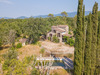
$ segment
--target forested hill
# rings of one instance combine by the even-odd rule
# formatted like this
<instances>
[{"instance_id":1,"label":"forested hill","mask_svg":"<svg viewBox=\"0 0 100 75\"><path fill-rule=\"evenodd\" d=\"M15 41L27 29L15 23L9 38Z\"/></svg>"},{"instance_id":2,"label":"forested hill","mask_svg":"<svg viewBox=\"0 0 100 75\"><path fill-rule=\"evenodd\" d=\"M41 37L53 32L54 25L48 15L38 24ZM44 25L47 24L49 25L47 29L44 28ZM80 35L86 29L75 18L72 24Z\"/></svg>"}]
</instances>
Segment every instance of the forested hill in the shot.
<instances>
[{"instance_id":1,"label":"forested hill","mask_svg":"<svg viewBox=\"0 0 100 75\"><path fill-rule=\"evenodd\" d=\"M69 25L70 29L71 30L75 30L77 17L76 15L74 18L64 17L59 16L55 17L41 18L34 18L30 17L32 18L20 19L0 19L0 45L7 44L9 43L9 39L6 38L10 38L12 37L8 35L12 34L10 33L15 34L16 38L16 41L18 37L24 37L28 36L29 39L34 41L38 41L40 37L42 34L46 35L48 31L49 32L50 30L52 25ZM99 22L100 20L100 10L99 12Z\"/></svg>"},{"instance_id":2,"label":"forested hill","mask_svg":"<svg viewBox=\"0 0 100 75\"><path fill-rule=\"evenodd\" d=\"M68 12L67 15L68 13L68 17L73 17L78 14L76 13L78 12ZM32 17L37 18L41 17L44 18L48 17L48 15L40 15L36 16L32 16ZM21 16L16 18L17 19L21 19L30 18L25 16ZM11 19L11 17L0 17L0 20L2 18L7 19ZM54 14L55 18L57 16L62 16L60 13L58 14ZM91 11L85 11L85 15L88 15L90 12Z\"/></svg>"},{"instance_id":3,"label":"forested hill","mask_svg":"<svg viewBox=\"0 0 100 75\"><path fill-rule=\"evenodd\" d=\"M29 39L33 42L38 41L40 37L42 34L46 35L48 31L49 32L51 30L51 26L54 25L69 25L70 29L74 29L76 24L75 23L74 19L73 18L63 17L58 16L56 17L41 18L34 18L30 17L32 18L22 19L2 19L4 18L0 19L0 45L7 44L8 44L11 39L8 39L12 37L13 39L12 34L15 34L16 40L18 39L16 38L23 37L25 38L27 35Z\"/></svg>"}]
</instances>

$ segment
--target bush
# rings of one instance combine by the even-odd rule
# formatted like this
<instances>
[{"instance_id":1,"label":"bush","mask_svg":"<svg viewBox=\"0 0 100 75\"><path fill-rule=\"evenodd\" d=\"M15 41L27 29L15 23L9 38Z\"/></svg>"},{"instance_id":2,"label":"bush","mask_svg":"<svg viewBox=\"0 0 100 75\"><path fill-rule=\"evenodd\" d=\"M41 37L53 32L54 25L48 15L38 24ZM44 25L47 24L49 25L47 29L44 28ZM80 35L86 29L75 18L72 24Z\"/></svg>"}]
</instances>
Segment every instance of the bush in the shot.
<instances>
[{"instance_id":1,"label":"bush","mask_svg":"<svg viewBox=\"0 0 100 75\"><path fill-rule=\"evenodd\" d=\"M28 64L32 62L34 59L34 57L33 56L29 56L24 58L24 62Z\"/></svg>"},{"instance_id":2,"label":"bush","mask_svg":"<svg viewBox=\"0 0 100 75\"><path fill-rule=\"evenodd\" d=\"M68 58L72 58L73 56L73 54L68 54L67 56Z\"/></svg>"},{"instance_id":3,"label":"bush","mask_svg":"<svg viewBox=\"0 0 100 75\"><path fill-rule=\"evenodd\" d=\"M50 37L48 37L48 40L50 40Z\"/></svg>"},{"instance_id":4,"label":"bush","mask_svg":"<svg viewBox=\"0 0 100 75\"><path fill-rule=\"evenodd\" d=\"M16 47L17 48L21 48L22 47L22 43L18 43Z\"/></svg>"},{"instance_id":5,"label":"bush","mask_svg":"<svg viewBox=\"0 0 100 75\"><path fill-rule=\"evenodd\" d=\"M41 54L42 52L42 56L44 54L45 50L43 47L40 51Z\"/></svg>"},{"instance_id":6,"label":"bush","mask_svg":"<svg viewBox=\"0 0 100 75\"><path fill-rule=\"evenodd\" d=\"M57 35L53 36L53 42L58 43L59 41L58 37L55 36Z\"/></svg>"},{"instance_id":7,"label":"bush","mask_svg":"<svg viewBox=\"0 0 100 75\"><path fill-rule=\"evenodd\" d=\"M36 42L36 46L37 44L40 48L41 46L41 42L37 41L39 42Z\"/></svg>"},{"instance_id":8,"label":"bush","mask_svg":"<svg viewBox=\"0 0 100 75\"><path fill-rule=\"evenodd\" d=\"M67 36L65 43L65 44L69 44L70 46L74 46L75 42L76 41L72 39L74 38L68 38Z\"/></svg>"},{"instance_id":9,"label":"bush","mask_svg":"<svg viewBox=\"0 0 100 75\"><path fill-rule=\"evenodd\" d=\"M75 42L72 38L69 40L69 45L72 46L74 46Z\"/></svg>"},{"instance_id":10,"label":"bush","mask_svg":"<svg viewBox=\"0 0 100 75\"><path fill-rule=\"evenodd\" d=\"M66 43L69 39L69 37L65 36L63 38L64 43L65 41Z\"/></svg>"},{"instance_id":11,"label":"bush","mask_svg":"<svg viewBox=\"0 0 100 75\"><path fill-rule=\"evenodd\" d=\"M68 34L72 34L70 31Z\"/></svg>"},{"instance_id":12,"label":"bush","mask_svg":"<svg viewBox=\"0 0 100 75\"><path fill-rule=\"evenodd\" d=\"M8 66L10 65L9 61L10 62L9 60L5 60L2 68L4 69L2 70L8 70Z\"/></svg>"},{"instance_id":13,"label":"bush","mask_svg":"<svg viewBox=\"0 0 100 75\"><path fill-rule=\"evenodd\" d=\"M40 75L39 70L38 70L35 68L33 68L31 72L31 75Z\"/></svg>"}]
</instances>

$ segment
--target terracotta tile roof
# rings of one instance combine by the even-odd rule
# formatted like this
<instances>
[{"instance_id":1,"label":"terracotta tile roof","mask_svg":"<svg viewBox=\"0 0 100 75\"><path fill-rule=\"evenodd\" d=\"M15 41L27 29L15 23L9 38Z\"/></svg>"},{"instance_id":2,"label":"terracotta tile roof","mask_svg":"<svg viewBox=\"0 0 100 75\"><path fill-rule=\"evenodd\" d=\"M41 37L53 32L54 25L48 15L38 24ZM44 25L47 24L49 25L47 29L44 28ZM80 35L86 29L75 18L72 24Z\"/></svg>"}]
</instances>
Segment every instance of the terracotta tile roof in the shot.
<instances>
[{"instance_id":1,"label":"terracotta tile roof","mask_svg":"<svg viewBox=\"0 0 100 75\"><path fill-rule=\"evenodd\" d=\"M68 27L68 25L58 25L58 27Z\"/></svg>"},{"instance_id":2,"label":"terracotta tile roof","mask_svg":"<svg viewBox=\"0 0 100 75\"><path fill-rule=\"evenodd\" d=\"M29 39L23 38L22 37L19 41L19 42L24 43Z\"/></svg>"},{"instance_id":3,"label":"terracotta tile roof","mask_svg":"<svg viewBox=\"0 0 100 75\"><path fill-rule=\"evenodd\" d=\"M65 32L65 30L60 28L54 28L55 30L61 32Z\"/></svg>"},{"instance_id":4,"label":"terracotta tile roof","mask_svg":"<svg viewBox=\"0 0 100 75\"><path fill-rule=\"evenodd\" d=\"M68 25L59 25L55 26L51 26L54 28L63 27L68 27Z\"/></svg>"},{"instance_id":5,"label":"terracotta tile roof","mask_svg":"<svg viewBox=\"0 0 100 75\"><path fill-rule=\"evenodd\" d=\"M73 37L72 36L74 35L67 34L63 34L63 36Z\"/></svg>"}]
</instances>

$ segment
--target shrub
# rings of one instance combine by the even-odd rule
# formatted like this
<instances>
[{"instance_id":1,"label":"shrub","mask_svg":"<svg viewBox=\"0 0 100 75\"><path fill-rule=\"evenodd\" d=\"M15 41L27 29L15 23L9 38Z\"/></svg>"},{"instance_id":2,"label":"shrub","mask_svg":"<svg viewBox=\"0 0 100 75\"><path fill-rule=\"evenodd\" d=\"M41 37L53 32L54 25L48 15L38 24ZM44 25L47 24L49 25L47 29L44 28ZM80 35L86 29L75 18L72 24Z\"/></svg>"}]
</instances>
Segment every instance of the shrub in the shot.
<instances>
[{"instance_id":1,"label":"shrub","mask_svg":"<svg viewBox=\"0 0 100 75\"><path fill-rule=\"evenodd\" d=\"M76 41L72 39L74 38L68 38L67 36L65 44L69 44L70 46L74 46L75 42Z\"/></svg>"},{"instance_id":2,"label":"shrub","mask_svg":"<svg viewBox=\"0 0 100 75\"><path fill-rule=\"evenodd\" d=\"M22 47L22 43L18 43L16 47L17 48L21 48Z\"/></svg>"},{"instance_id":3,"label":"shrub","mask_svg":"<svg viewBox=\"0 0 100 75\"><path fill-rule=\"evenodd\" d=\"M66 43L69 39L69 37L65 36L63 38L64 43L65 41Z\"/></svg>"},{"instance_id":4,"label":"shrub","mask_svg":"<svg viewBox=\"0 0 100 75\"><path fill-rule=\"evenodd\" d=\"M58 43L59 41L58 36L57 38L55 34L53 37L53 42Z\"/></svg>"},{"instance_id":5,"label":"shrub","mask_svg":"<svg viewBox=\"0 0 100 75\"><path fill-rule=\"evenodd\" d=\"M37 41L39 42L36 42L36 46L37 44L40 48L41 46L41 42Z\"/></svg>"},{"instance_id":6,"label":"shrub","mask_svg":"<svg viewBox=\"0 0 100 75\"><path fill-rule=\"evenodd\" d=\"M44 54L45 50L43 47L40 51L41 54L42 52L42 56Z\"/></svg>"},{"instance_id":7,"label":"shrub","mask_svg":"<svg viewBox=\"0 0 100 75\"><path fill-rule=\"evenodd\" d=\"M5 60L2 68L4 69L2 70L8 70L8 66L10 65L9 60Z\"/></svg>"},{"instance_id":8,"label":"shrub","mask_svg":"<svg viewBox=\"0 0 100 75\"><path fill-rule=\"evenodd\" d=\"M72 34L70 31L68 34Z\"/></svg>"},{"instance_id":9,"label":"shrub","mask_svg":"<svg viewBox=\"0 0 100 75\"><path fill-rule=\"evenodd\" d=\"M50 40L50 37L48 37L48 40Z\"/></svg>"},{"instance_id":10,"label":"shrub","mask_svg":"<svg viewBox=\"0 0 100 75\"><path fill-rule=\"evenodd\" d=\"M67 56L68 58L72 58L73 56L73 54L68 54Z\"/></svg>"},{"instance_id":11,"label":"shrub","mask_svg":"<svg viewBox=\"0 0 100 75\"><path fill-rule=\"evenodd\" d=\"M38 70L35 68L33 68L31 72L31 75L40 75L39 70Z\"/></svg>"},{"instance_id":12,"label":"shrub","mask_svg":"<svg viewBox=\"0 0 100 75\"><path fill-rule=\"evenodd\" d=\"M74 46L75 42L72 38L69 40L69 45L72 46Z\"/></svg>"},{"instance_id":13,"label":"shrub","mask_svg":"<svg viewBox=\"0 0 100 75\"><path fill-rule=\"evenodd\" d=\"M33 62L34 58L33 56L29 56L24 58L24 62L28 64L31 63L32 60Z\"/></svg>"}]
</instances>

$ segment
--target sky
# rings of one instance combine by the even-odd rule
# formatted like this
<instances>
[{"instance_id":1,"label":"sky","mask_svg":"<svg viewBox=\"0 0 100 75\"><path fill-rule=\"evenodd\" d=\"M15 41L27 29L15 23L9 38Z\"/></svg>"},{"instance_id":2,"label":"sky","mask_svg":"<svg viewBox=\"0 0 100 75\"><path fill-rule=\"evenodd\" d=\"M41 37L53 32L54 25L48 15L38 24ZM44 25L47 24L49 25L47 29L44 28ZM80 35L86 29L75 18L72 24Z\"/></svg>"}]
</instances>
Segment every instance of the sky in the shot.
<instances>
[{"instance_id":1,"label":"sky","mask_svg":"<svg viewBox=\"0 0 100 75\"><path fill-rule=\"evenodd\" d=\"M20 16L24 16L28 17L32 16L45 15L49 14L50 13L54 14L58 14L64 11L69 12L75 12L77 11L78 1L79 0L0 0L0 17L10 17L15 18ZM100 9L100 0L88 0L84 0L84 4L86 9L86 11L92 11L92 8L95 2L95 1L98 2L99 6L99 11Z\"/></svg>"}]
</instances>

